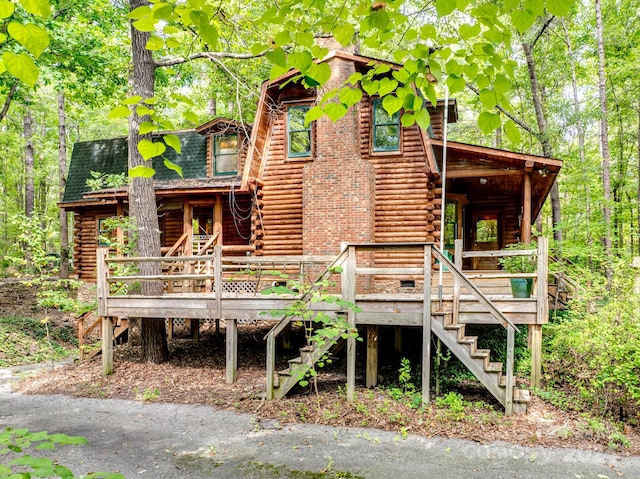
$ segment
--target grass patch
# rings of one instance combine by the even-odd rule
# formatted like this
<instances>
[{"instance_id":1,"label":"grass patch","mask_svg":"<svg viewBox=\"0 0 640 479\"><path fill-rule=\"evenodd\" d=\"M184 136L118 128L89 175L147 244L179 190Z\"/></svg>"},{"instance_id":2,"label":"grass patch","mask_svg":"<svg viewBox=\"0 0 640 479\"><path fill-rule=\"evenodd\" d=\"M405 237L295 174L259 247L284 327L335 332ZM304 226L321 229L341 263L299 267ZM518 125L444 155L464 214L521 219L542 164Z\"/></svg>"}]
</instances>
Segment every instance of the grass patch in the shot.
<instances>
[{"instance_id":1,"label":"grass patch","mask_svg":"<svg viewBox=\"0 0 640 479\"><path fill-rule=\"evenodd\" d=\"M59 360L71 355L77 346L76 332L71 328L53 328L49 325L49 330L51 341L51 345L47 338L47 329L44 323L36 319L12 316L8 317L0 317L0 367L10 367L25 364L29 364L52 360Z\"/></svg>"}]
</instances>

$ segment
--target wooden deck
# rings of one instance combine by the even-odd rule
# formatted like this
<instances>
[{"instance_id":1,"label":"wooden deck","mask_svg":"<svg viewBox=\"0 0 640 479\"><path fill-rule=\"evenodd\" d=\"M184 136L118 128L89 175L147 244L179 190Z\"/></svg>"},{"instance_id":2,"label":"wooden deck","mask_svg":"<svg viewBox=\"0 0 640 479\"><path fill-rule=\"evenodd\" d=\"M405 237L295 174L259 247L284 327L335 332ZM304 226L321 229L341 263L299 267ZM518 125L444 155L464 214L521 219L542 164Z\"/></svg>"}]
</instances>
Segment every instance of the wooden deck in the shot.
<instances>
[{"instance_id":1,"label":"wooden deck","mask_svg":"<svg viewBox=\"0 0 640 479\"><path fill-rule=\"evenodd\" d=\"M533 274L509 275L501 271L463 272L459 268L465 253L459 250L455 263L451 262L430 243L421 244L347 245L331 265L338 269L336 285L331 291L356 304L356 310L343 311L337 305L311 301L308 305L309 310L346 315L353 328L363 324L368 328L380 326L417 326L423 328L424 339L423 363L430 357L431 318L433 314L449 314L454 324L502 325L512 332L522 325L529 326L533 352L533 380L539 376L541 327L548 319L546 243L543 239L534 253L538 256L538 272ZM215 255L171 258L108 258L106 249L98 250L98 309L103 321L103 368L106 375L113 370L112 347L109 337L113 318L126 317L209 319L227 322L227 381L234 382L237 372L237 329L239 320L274 321L274 338L290 320L272 312L287 309L298 297L264 294L266 289L282 279L271 275L272 271L289 271L303 281L308 271L325 271L331 259L326 257L222 257L221 248L216 247ZM424 252L424 267L376 267L369 253L382 249L417 249ZM155 277L143 276L116 276L113 269L115 265L143 261L161 262L165 271L174 272ZM161 281L173 292L158 296L126 295L114 292L124 285L143 281ZM533 298L520 299L512 298L509 292L508 279L515 276L534 277L537 282ZM353 391L355 374L355 343L348 345L348 395ZM429 368L423 368L423 386L428 392ZM500 254L524 254L523 252L483 252L494 256ZM435 266L434 258L445 267L441 273ZM183 263L184 267L176 268L171 262ZM377 373L368 369L367 377Z\"/></svg>"}]
</instances>

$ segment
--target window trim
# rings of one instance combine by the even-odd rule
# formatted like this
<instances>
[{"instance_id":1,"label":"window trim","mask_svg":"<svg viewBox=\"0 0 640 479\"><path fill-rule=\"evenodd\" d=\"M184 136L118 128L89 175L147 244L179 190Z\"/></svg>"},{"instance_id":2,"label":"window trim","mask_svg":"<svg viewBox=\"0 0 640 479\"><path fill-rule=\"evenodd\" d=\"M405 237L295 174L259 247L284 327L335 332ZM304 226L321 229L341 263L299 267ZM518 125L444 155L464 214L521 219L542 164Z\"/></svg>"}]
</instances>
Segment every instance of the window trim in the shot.
<instances>
[{"instance_id":1,"label":"window trim","mask_svg":"<svg viewBox=\"0 0 640 479\"><path fill-rule=\"evenodd\" d=\"M313 152L313 122L310 122L307 127L299 130L291 130L290 127L289 113L293 110L306 110L305 113L312 107L308 104L298 104L294 105L288 105L286 111L286 145L287 158L295 159L300 158L308 158L312 156ZM309 138L309 147L308 151L297 153L291 151L291 133L308 132Z\"/></svg>"},{"instance_id":2,"label":"window trim","mask_svg":"<svg viewBox=\"0 0 640 479\"><path fill-rule=\"evenodd\" d=\"M212 177L227 176L233 176L238 175L238 169L240 158L240 136L238 132L226 132L221 134L212 136L212 148L213 152L212 171ZM234 154L228 153L218 154L216 145L217 141L215 140L225 137L230 137L235 135L236 139L236 149L235 153L236 161L236 166L235 170L226 172L217 172L217 162L218 157L227 157L234 156Z\"/></svg>"},{"instance_id":3,"label":"window trim","mask_svg":"<svg viewBox=\"0 0 640 479\"><path fill-rule=\"evenodd\" d=\"M372 98L371 117L371 152L378 154L387 154L402 153L402 129L400 119L400 111L396 112L397 118L396 122L390 123L384 123L376 124L376 117L375 113L377 108L383 108L382 103L382 98ZM376 131L378 127L387 127L390 126L398 126L397 143L397 147L376 147Z\"/></svg>"}]
</instances>

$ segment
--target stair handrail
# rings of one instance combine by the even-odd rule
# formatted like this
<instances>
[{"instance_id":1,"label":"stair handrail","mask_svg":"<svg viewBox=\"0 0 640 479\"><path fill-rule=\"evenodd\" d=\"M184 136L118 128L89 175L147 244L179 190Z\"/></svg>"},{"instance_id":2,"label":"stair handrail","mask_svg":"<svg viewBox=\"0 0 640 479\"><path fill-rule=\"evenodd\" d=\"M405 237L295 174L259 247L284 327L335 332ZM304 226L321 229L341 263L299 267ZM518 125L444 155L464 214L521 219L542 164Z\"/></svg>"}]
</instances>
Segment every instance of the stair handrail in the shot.
<instances>
[{"instance_id":1,"label":"stair handrail","mask_svg":"<svg viewBox=\"0 0 640 479\"><path fill-rule=\"evenodd\" d=\"M515 332L520 332L516 325L499 310L495 306L487 296L476 286L468 280L464 273L440 250L435 245L431 245L433 253L440 262L440 267L446 266L456 279L462 283L472 294L478 302L488 309L490 313L496 318L507 331L507 351L505 376L506 380L505 389L505 414L510 417L513 413L513 393L514 381L513 376L514 370L515 336Z\"/></svg>"},{"instance_id":2,"label":"stair handrail","mask_svg":"<svg viewBox=\"0 0 640 479\"><path fill-rule=\"evenodd\" d=\"M467 278L463 271L456 266L445 254L434 245L432 247L434 254L441 264L441 267L446 267L467 289L478 302L488 309L488 312L493 315L505 329L513 328L515 332L520 332L516 325L498 309L495 306L487 296L474 284Z\"/></svg>"},{"instance_id":3,"label":"stair handrail","mask_svg":"<svg viewBox=\"0 0 640 479\"><path fill-rule=\"evenodd\" d=\"M293 317L285 314L271 329L264 338L267 341L266 350L267 395L267 399L273 399L274 380L275 368L275 342L277 337L291 321ZM310 300L314 292L317 291L317 284L327 279L334 273L334 269L342 264L348 256L348 248L344 247L341 252L326 269L322 272L309 290L305 294L300 296L299 300L306 303Z\"/></svg>"}]
</instances>

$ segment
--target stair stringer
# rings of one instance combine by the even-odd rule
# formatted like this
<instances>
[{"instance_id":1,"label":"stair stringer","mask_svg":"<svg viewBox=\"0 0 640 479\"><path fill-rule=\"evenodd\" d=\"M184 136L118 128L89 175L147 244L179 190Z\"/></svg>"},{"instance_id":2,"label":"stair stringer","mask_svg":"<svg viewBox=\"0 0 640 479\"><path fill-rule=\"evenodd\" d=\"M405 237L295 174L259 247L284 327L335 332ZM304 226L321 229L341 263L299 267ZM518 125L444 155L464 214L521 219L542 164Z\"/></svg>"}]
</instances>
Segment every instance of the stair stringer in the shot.
<instances>
[{"instance_id":1,"label":"stair stringer","mask_svg":"<svg viewBox=\"0 0 640 479\"><path fill-rule=\"evenodd\" d=\"M485 362L484 358L473 357L469 347L465 344L458 342L456 329L446 329L439 315L433 315L432 330L436 335L447 347L474 375L484 386L500 403L504 407L506 407L506 392L505 388L500 386L501 372L496 372L490 373L486 371L484 366Z\"/></svg>"},{"instance_id":2,"label":"stair stringer","mask_svg":"<svg viewBox=\"0 0 640 479\"><path fill-rule=\"evenodd\" d=\"M301 354L299 357L289 360L289 367L286 369L277 373L278 377L277 382L273 389L273 397L279 399L283 397L297 384L303 379L309 370L333 348L339 345L344 339L341 332L334 337L326 340L322 346L300 348Z\"/></svg>"}]
</instances>

